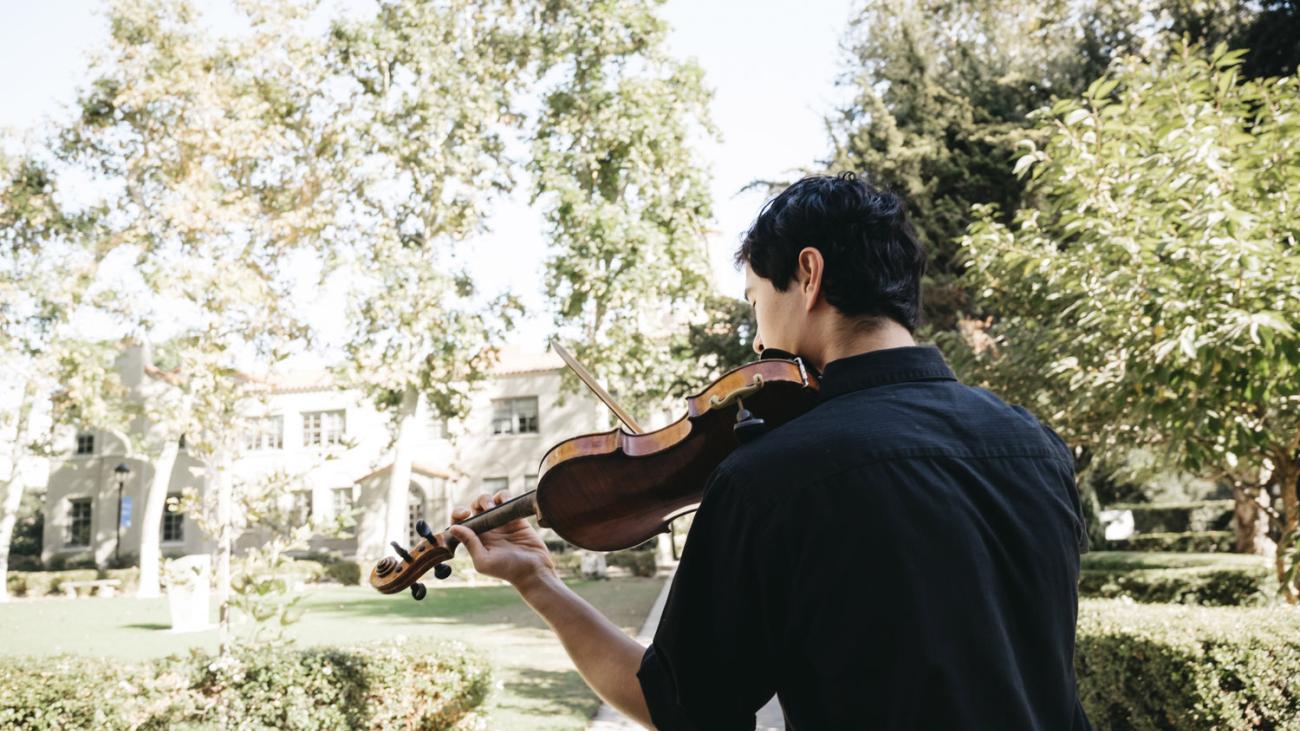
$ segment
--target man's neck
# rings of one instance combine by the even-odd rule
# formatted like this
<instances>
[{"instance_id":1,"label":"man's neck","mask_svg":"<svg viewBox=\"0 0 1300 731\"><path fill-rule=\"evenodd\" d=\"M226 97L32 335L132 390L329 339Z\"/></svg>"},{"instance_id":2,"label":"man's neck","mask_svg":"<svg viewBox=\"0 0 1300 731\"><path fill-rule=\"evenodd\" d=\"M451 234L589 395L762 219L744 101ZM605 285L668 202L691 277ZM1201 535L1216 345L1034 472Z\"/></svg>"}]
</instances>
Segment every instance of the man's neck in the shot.
<instances>
[{"instance_id":1,"label":"man's neck","mask_svg":"<svg viewBox=\"0 0 1300 731\"><path fill-rule=\"evenodd\" d=\"M836 360L877 350L911 346L915 346L916 342L908 330L892 320L882 318L882 325L868 330L850 326L837 328L838 332L832 333L822 340L823 346L820 351L807 353L812 364L820 371L825 369L826 364Z\"/></svg>"}]
</instances>

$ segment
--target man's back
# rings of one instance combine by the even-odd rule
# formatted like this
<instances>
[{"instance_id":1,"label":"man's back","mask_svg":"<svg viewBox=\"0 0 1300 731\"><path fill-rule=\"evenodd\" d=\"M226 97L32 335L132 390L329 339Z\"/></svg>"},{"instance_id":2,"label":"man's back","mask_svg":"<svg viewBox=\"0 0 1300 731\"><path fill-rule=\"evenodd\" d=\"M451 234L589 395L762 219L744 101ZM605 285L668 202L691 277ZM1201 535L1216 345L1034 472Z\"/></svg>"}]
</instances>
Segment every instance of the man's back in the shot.
<instances>
[{"instance_id":1,"label":"man's back","mask_svg":"<svg viewBox=\"0 0 1300 731\"><path fill-rule=\"evenodd\" d=\"M716 472L695 523L658 633L639 674L653 718L661 728L750 728L753 709L777 691L793 729L888 728L1086 728L1072 671L1079 552L1086 544L1069 453L1061 442L1023 410L1010 408L986 392L958 384L933 348L896 348L843 359L828 365L818 408L736 451Z\"/></svg>"}]
</instances>

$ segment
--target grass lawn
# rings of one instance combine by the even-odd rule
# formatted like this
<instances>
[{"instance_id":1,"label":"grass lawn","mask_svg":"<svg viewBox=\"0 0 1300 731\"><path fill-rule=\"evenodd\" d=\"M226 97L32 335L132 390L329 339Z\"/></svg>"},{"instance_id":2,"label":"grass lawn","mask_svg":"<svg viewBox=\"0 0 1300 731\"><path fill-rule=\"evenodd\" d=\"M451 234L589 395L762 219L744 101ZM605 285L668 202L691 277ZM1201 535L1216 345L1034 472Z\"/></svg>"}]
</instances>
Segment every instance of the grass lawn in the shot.
<instances>
[{"instance_id":1,"label":"grass lawn","mask_svg":"<svg viewBox=\"0 0 1300 731\"><path fill-rule=\"evenodd\" d=\"M458 640L480 652L492 662L497 687L487 703L490 729L583 729L599 703L574 669L556 638L508 586L438 586L434 581L424 602L415 602L408 593L387 597L364 587L322 587L309 589L304 618L290 628L290 635L305 645L349 645L396 638ZM216 648L216 632L171 634L166 600L144 600L124 597L72 599L43 598L0 604L0 654L42 657L61 653L139 659L187 651L188 647ZM627 577L602 582L569 581L571 587L632 635L639 629L662 584L662 579Z\"/></svg>"}]
</instances>

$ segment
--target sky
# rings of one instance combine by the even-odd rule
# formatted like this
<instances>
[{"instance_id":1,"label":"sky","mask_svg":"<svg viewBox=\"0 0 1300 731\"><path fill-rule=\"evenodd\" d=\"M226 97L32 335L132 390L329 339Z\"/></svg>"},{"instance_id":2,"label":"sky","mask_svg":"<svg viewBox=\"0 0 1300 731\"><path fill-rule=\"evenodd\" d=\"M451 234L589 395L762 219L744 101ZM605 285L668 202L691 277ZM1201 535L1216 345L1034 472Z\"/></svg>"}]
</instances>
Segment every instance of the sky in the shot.
<instances>
[{"instance_id":1,"label":"sky","mask_svg":"<svg viewBox=\"0 0 1300 731\"><path fill-rule=\"evenodd\" d=\"M740 297L744 278L732 265L732 253L765 199L765 191L739 192L753 180L791 180L805 170L817 171L831 148L823 122L842 96L834 84L842 59L840 41L850 16L851 0L807 0L797 3L768 0L668 0L660 11L671 27L670 51L677 58L694 58L705 71L705 83L714 91L711 112L722 139L697 141L697 158L712 173L715 219L707 243L715 287L723 294ZM97 0L0 0L0 127L23 130L65 110L87 75L88 53L106 40L107 28ZM539 347L549 324L541 278L546 254L542 219L521 194L500 204L489 224L492 232L473 241L466 258L482 292L509 290L519 294L534 315L518 330L536 341L520 344ZM335 319L338 313L322 313L322 318Z\"/></svg>"}]
</instances>

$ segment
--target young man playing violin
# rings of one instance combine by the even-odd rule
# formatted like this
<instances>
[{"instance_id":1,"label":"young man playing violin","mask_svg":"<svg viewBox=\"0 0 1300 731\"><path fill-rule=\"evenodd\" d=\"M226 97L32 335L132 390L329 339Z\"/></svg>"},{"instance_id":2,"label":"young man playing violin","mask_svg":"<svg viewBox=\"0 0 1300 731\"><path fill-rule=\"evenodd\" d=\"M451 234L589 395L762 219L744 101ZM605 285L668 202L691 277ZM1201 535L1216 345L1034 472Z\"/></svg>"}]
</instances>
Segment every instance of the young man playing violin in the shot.
<instances>
[{"instance_id":1,"label":"young man playing violin","mask_svg":"<svg viewBox=\"0 0 1300 731\"><path fill-rule=\"evenodd\" d=\"M823 375L816 407L736 449L711 475L653 643L643 648L564 585L537 533L522 519L481 535L458 525L451 532L467 547L477 570L509 581L557 634L587 683L606 701L640 723L662 729L753 729L756 710L777 694L789 729L1088 729L1072 673L1080 554L1087 546L1070 453L1057 436L1027 412L957 381L937 350L914 343L925 261L900 198L845 175L804 178L765 205L737 253L758 325L753 349L797 354ZM479 513L504 499L484 495L471 508Z\"/></svg>"}]
</instances>

